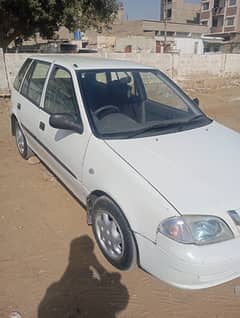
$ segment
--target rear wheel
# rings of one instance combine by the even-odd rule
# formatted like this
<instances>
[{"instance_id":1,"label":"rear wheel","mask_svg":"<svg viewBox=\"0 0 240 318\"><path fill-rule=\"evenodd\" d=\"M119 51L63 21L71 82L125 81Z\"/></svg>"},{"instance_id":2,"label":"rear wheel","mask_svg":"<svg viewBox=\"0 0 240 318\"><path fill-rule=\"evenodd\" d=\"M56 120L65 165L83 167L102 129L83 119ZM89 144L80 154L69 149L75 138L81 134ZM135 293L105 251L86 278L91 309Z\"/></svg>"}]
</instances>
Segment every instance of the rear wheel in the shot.
<instances>
[{"instance_id":1,"label":"rear wheel","mask_svg":"<svg viewBox=\"0 0 240 318\"><path fill-rule=\"evenodd\" d=\"M103 196L96 200L93 207L92 223L94 235L101 250L104 255L111 264L121 270L126 270L136 266L137 254L135 241L132 233L126 220L118 206L111 200L107 197Z\"/></svg>"},{"instance_id":2,"label":"rear wheel","mask_svg":"<svg viewBox=\"0 0 240 318\"><path fill-rule=\"evenodd\" d=\"M32 152L29 148L25 137L21 128L18 123L19 122L16 122L15 127L15 132L16 142L17 148L21 156L25 159L27 159L32 156Z\"/></svg>"}]
</instances>

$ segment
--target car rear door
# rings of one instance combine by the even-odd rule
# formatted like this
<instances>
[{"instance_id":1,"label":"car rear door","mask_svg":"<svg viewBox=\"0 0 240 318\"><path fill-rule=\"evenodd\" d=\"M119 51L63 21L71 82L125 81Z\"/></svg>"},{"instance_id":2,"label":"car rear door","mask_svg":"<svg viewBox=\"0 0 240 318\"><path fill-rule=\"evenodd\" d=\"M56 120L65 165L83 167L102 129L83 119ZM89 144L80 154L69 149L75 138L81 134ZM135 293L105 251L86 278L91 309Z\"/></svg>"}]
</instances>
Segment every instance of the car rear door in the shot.
<instances>
[{"instance_id":1,"label":"car rear door","mask_svg":"<svg viewBox=\"0 0 240 318\"><path fill-rule=\"evenodd\" d=\"M40 107L42 96L43 89L49 72L50 70L51 64L43 61L34 60L28 70L21 87L20 93L17 98L18 99L17 103L18 119L26 137L29 145L32 150L36 153L44 160L44 153L43 149L41 145L43 136L42 135L41 127L39 125L43 113Z\"/></svg>"},{"instance_id":2,"label":"car rear door","mask_svg":"<svg viewBox=\"0 0 240 318\"><path fill-rule=\"evenodd\" d=\"M83 127L83 133L79 133L72 131L54 128L50 126L49 119L52 114L66 113L70 114L74 117L75 121L80 123L84 126L82 121L81 110L79 106L81 102L77 96L76 90L79 86L74 87L73 76L70 71L60 66L55 65L52 70L46 87L42 109L41 121L39 118L38 126L42 128L43 142L47 158L48 164L51 168L75 195L77 195L81 201L84 201L85 195L85 190L81 182L84 157L89 139L91 134L89 129L84 129L87 127Z\"/></svg>"},{"instance_id":3,"label":"car rear door","mask_svg":"<svg viewBox=\"0 0 240 318\"><path fill-rule=\"evenodd\" d=\"M25 60L25 61L21 67L14 81L12 90L11 95L11 97L12 109L18 119L19 108L19 105L20 91L22 83L23 80L26 74L26 73L32 62L32 59L29 58Z\"/></svg>"}]
</instances>

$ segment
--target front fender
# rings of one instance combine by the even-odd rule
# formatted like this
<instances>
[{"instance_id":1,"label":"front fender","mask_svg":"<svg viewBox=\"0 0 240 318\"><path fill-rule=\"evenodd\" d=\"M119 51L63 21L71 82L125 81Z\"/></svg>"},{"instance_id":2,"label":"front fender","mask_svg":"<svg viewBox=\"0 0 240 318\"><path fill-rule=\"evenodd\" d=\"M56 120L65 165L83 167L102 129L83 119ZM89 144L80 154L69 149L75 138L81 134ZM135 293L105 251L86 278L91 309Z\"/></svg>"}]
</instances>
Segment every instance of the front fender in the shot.
<instances>
[{"instance_id":1,"label":"front fender","mask_svg":"<svg viewBox=\"0 0 240 318\"><path fill-rule=\"evenodd\" d=\"M102 140L92 136L88 146L84 162L83 177L83 182L89 193L96 191L101 191L105 193L115 201L123 212L129 223L132 230L133 231L142 235L153 241L156 241L156 235L158 224L165 218L178 215L178 212L163 198L159 192L155 189L136 171L115 152Z\"/></svg>"}]
</instances>

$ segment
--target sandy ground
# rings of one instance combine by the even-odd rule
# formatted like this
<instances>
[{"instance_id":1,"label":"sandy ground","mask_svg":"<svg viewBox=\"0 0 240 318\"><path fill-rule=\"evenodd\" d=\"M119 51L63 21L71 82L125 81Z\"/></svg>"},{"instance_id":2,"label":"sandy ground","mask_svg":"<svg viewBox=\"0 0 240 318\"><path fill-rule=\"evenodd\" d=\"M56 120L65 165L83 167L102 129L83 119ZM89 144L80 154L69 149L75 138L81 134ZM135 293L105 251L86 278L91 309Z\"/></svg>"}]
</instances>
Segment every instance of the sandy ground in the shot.
<instances>
[{"instance_id":1,"label":"sandy ground","mask_svg":"<svg viewBox=\"0 0 240 318\"><path fill-rule=\"evenodd\" d=\"M226 284L206 290L198 291L184 291L169 286L138 269L128 272L119 272L108 264L102 256L97 247L93 238L91 228L86 225L85 211L60 183L50 176L45 167L41 164L32 165L19 157L15 145L15 140L11 137L8 116L9 100L0 100L0 318L7 318L13 310L21 313L22 317L35 318L55 318L101 317L106 318L117 317L156 318L180 317L189 318L224 317L231 318L240 318L240 278ZM201 101L201 107L211 116L228 126L240 131L240 89L232 89L205 95L197 94Z\"/></svg>"}]
</instances>

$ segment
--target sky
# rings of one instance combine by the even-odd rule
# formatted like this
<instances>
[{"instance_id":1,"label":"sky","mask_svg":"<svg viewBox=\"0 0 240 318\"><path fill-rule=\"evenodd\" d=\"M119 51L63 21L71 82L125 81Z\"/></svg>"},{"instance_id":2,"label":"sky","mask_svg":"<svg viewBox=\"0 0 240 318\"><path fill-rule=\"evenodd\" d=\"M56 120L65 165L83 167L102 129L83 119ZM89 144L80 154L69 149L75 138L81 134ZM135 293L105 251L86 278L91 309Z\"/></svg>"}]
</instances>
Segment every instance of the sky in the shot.
<instances>
[{"instance_id":1,"label":"sky","mask_svg":"<svg viewBox=\"0 0 240 318\"><path fill-rule=\"evenodd\" d=\"M159 20L160 16L160 1L162 0L120 0L123 2L125 9L126 16L128 20L141 19L148 19ZM198 3L201 1L199 0L185 0L187 2L194 3Z\"/></svg>"}]
</instances>

